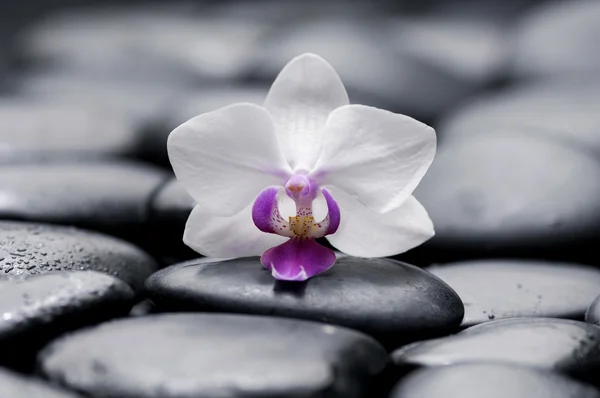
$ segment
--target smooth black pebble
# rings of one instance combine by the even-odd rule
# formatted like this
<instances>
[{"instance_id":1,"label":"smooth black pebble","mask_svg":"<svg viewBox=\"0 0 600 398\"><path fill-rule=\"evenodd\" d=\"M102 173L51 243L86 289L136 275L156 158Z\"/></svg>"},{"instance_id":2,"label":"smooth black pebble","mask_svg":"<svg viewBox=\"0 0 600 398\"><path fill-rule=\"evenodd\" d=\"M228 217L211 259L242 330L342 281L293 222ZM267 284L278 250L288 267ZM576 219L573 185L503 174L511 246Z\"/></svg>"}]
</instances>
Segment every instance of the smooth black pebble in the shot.
<instances>
[{"instance_id":1,"label":"smooth black pebble","mask_svg":"<svg viewBox=\"0 0 600 398\"><path fill-rule=\"evenodd\" d=\"M41 380L36 379L32 377L27 377L5 369L0 369L0 396L8 398L76 398L81 397L76 394L49 384Z\"/></svg>"},{"instance_id":2,"label":"smooth black pebble","mask_svg":"<svg viewBox=\"0 0 600 398\"><path fill-rule=\"evenodd\" d=\"M92 271L72 271L30 276L22 281L0 281L0 345L2 353L0 361L10 366L25 368L33 363L34 354L44 343L64 332L127 314L133 303L134 293L126 283L112 276Z\"/></svg>"},{"instance_id":3,"label":"smooth black pebble","mask_svg":"<svg viewBox=\"0 0 600 398\"><path fill-rule=\"evenodd\" d=\"M303 283L276 281L255 257L208 263L192 261L169 267L152 275L146 283L148 295L160 310L205 310L282 316L322 321L361 330L393 345L407 340L411 340L455 330L462 320L464 309L459 297L453 290L435 276L414 266L388 259L366 259L350 257L338 258L337 264L328 271Z\"/></svg>"},{"instance_id":4,"label":"smooth black pebble","mask_svg":"<svg viewBox=\"0 0 600 398\"><path fill-rule=\"evenodd\" d=\"M436 235L417 250L436 261L446 262L460 259L496 256L550 258L580 262L594 261L598 236L597 232L600 227L600 162L592 154L559 139L542 138L524 131L500 129L469 140L441 147L430 169L415 191L415 195L427 210L436 228Z\"/></svg>"},{"instance_id":5,"label":"smooth black pebble","mask_svg":"<svg viewBox=\"0 0 600 398\"><path fill-rule=\"evenodd\" d=\"M465 306L465 315L461 326L470 326L495 319L518 317L541 317L564 318L583 320L585 312L589 304L600 292L600 270L594 267L575 264L528 260L478 260L430 266L428 270L450 285L460 296Z\"/></svg>"},{"instance_id":6,"label":"smooth black pebble","mask_svg":"<svg viewBox=\"0 0 600 398\"><path fill-rule=\"evenodd\" d=\"M484 136L501 128L511 129L542 138L547 137L554 137L579 146L585 150L600 152L600 115L597 111L600 106L600 84L597 79L588 77L574 77L572 78L519 84L484 96L476 97L471 101L452 112L442 121L436 129L442 146L452 142L466 142L479 136Z\"/></svg>"},{"instance_id":7,"label":"smooth black pebble","mask_svg":"<svg viewBox=\"0 0 600 398\"><path fill-rule=\"evenodd\" d=\"M478 362L509 363L553 370L568 374L586 380L594 381L600 368L600 328L579 321L545 318L515 318L484 323L467 329L453 336L411 344L401 348L392 353L392 359L396 364L404 366L434 366Z\"/></svg>"},{"instance_id":8,"label":"smooth black pebble","mask_svg":"<svg viewBox=\"0 0 600 398\"><path fill-rule=\"evenodd\" d=\"M104 161L85 163L55 163L43 165L23 165L7 166L0 168L0 194L4 199L0 204L0 218L71 225L101 231L140 243L146 240L148 209L154 191L168 178L169 174L159 169L139 163L128 162Z\"/></svg>"},{"instance_id":9,"label":"smooth black pebble","mask_svg":"<svg viewBox=\"0 0 600 398\"><path fill-rule=\"evenodd\" d=\"M114 398L161 397L165 398L304 397L360 397L373 377L383 370L388 359L384 349L372 339L358 332L325 324L279 318L217 314L163 314L116 321L65 336L51 343L39 356L39 369L48 378L93 397Z\"/></svg>"},{"instance_id":10,"label":"smooth black pebble","mask_svg":"<svg viewBox=\"0 0 600 398\"><path fill-rule=\"evenodd\" d=\"M57 271L86 270L98 271L112 275L129 284L135 291L139 291L145 279L157 270L158 266L150 256L133 245L116 238L71 227L21 222L4 222L0 223L0 273L11 279L19 279L30 275L47 273Z\"/></svg>"},{"instance_id":11,"label":"smooth black pebble","mask_svg":"<svg viewBox=\"0 0 600 398\"><path fill-rule=\"evenodd\" d=\"M410 374L395 387L389 398L600 398L600 393L591 386L552 372L523 367L500 364L481 364L468 364L422 369Z\"/></svg>"},{"instance_id":12,"label":"smooth black pebble","mask_svg":"<svg viewBox=\"0 0 600 398\"><path fill-rule=\"evenodd\" d=\"M81 104L58 104L53 101L18 99L18 100L0 100L0 140L3 146L0 156L0 164L4 165L17 163L40 163L49 161L70 159L87 160L98 158L134 156L137 151L137 146L141 144L141 138L132 123L119 112L108 108L86 106Z\"/></svg>"},{"instance_id":13,"label":"smooth black pebble","mask_svg":"<svg viewBox=\"0 0 600 398\"><path fill-rule=\"evenodd\" d=\"M541 3L538 7L531 10L529 14L521 18L513 33L515 42L513 73L519 77L563 77L567 75L576 75L588 73L592 76L600 71L600 57L597 50L597 44L600 39L600 3L594 0L577 0L569 1Z\"/></svg>"}]
</instances>

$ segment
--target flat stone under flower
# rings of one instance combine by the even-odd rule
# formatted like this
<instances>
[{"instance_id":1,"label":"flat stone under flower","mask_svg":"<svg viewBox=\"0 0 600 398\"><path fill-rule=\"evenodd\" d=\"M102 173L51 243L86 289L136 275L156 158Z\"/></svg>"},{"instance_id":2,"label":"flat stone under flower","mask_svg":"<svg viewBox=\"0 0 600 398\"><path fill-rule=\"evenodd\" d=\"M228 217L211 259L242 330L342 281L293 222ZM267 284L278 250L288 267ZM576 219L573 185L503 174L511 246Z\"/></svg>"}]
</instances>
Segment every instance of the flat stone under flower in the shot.
<instances>
[{"instance_id":1,"label":"flat stone under flower","mask_svg":"<svg viewBox=\"0 0 600 398\"><path fill-rule=\"evenodd\" d=\"M366 259L342 256L330 270L319 276L305 282L288 282L275 280L256 258L246 258L217 262L191 261L169 267L158 272L146 281L147 294L159 309L171 311L219 311L283 316L314 320L355 328L382 339L388 346L428 336L456 331L463 317L464 310L462 302L458 296L449 286L433 275L414 266L388 259Z\"/></svg>"}]
</instances>

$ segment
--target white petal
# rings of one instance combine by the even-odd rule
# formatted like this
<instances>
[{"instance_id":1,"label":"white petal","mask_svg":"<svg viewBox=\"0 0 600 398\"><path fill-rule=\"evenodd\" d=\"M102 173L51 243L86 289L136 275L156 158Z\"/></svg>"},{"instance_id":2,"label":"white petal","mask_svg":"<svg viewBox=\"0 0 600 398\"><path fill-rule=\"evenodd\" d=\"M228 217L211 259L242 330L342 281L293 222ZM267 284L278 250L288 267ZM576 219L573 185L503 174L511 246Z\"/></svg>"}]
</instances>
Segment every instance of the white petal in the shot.
<instances>
[{"instance_id":1,"label":"white petal","mask_svg":"<svg viewBox=\"0 0 600 398\"><path fill-rule=\"evenodd\" d=\"M197 205L192 211L187 222L183 239L184 243L196 251L208 257L240 257L260 255L270 248L281 244L290 239L278 235L261 232L252 222L252 202L239 213L229 217L216 216Z\"/></svg>"},{"instance_id":2,"label":"white petal","mask_svg":"<svg viewBox=\"0 0 600 398\"><path fill-rule=\"evenodd\" d=\"M295 58L284 67L274 82L267 96L264 105L271 115L275 124L285 158L293 169L311 169L319 155L322 139L322 130L329 114L338 107L349 104L348 96L342 82L332 66L320 57L313 54L305 54Z\"/></svg>"},{"instance_id":3,"label":"white petal","mask_svg":"<svg viewBox=\"0 0 600 398\"><path fill-rule=\"evenodd\" d=\"M193 118L178 127L170 134L167 145L170 161L178 179L201 207L216 214L223 215L232 215L237 213L254 200L261 190L270 185L282 185L291 172L280 151L273 124L267 111L258 105L242 103L228 106Z\"/></svg>"},{"instance_id":4,"label":"white petal","mask_svg":"<svg viewBox=\"0 0 600 398\"><path fill-rule=\"evenodd\" d=\"M436 135L432 128L407 116L361 105L348 105L335 110L328 118L324 135L323 150L312 174L324 184L331 184L354 196L363 204L373 210L385 213L396 209L409 197L420 181L429 167L434 157L436 149Z\"/></svg>"},{"instance_id":5,"label":"white petal","mask_svg":"<svg viewBox=\"0 0 600 398\"><path fill-rule=\"evenodd\" d=\"M341 223L337 232L326 237L332 245L341 251L350 255L362 257L382 257L396 255L411 249L425 242L434 235L433 224L425 209L414 196L410 195L400 208L385 214L374 212L363 206L349 195L334 187L330 187L333 196L338 203L341 210Z\"/></svg>"}]
</instances>

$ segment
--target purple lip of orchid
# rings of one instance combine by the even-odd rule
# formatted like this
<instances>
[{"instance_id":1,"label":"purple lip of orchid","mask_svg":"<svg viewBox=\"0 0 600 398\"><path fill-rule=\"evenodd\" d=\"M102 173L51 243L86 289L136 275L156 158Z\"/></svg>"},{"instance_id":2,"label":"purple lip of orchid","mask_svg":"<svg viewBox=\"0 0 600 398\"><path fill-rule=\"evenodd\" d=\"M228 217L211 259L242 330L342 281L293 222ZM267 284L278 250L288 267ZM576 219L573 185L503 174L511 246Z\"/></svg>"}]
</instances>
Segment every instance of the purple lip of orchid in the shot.
<instances>
[{"instance_id":1,"label":"purple lip of orchid","mask_svg":"<svg viewBox=\"0 0 600 398\"><path fill-rule=\"evenodd\" d=\"M312 205L318 194L319 190L318 184L306 174L296 174L289 178L285 186L285 192L296 204L296 216L290 216L287 221L281 216L277 199L280 189L276 187L269 187L261 192L254 203L252 210L252 218L257 228L264 232L271 233L290 238L287 242L266 251L261 257L261 263L270 270L275 279L293 281L303 281L332 267L336 260L335 252L320 245L314 239L335 233L340 225L340 208L326 188L320 188L327 205L328 213L322 221L315 222Z\"/></svg>"}]
</instances>

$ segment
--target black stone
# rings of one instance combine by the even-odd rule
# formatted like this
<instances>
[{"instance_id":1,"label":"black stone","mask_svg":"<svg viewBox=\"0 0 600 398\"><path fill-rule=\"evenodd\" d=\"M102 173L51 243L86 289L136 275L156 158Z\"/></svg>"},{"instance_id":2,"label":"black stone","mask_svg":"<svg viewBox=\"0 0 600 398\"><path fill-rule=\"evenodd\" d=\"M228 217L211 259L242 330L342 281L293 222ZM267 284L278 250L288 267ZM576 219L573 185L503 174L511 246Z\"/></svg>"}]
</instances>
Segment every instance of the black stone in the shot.
<instances>
[{"instance_id":1,"label":"black stone","mask_svg":"<svg viewBox=\"0 0 600 398\"><path fill-rule=\"evenodd\" d=\"M110 76L92 77L75 73L43 72L25 74L15 83L19 96L24 100L34 100L55 103L65 107L83 107L97 114L115 115L119 120L124 119L135 133L132 139L136 146L132 149L134 157L159 163L168 164L167 154L164 136L164 126L157 119L157 115L163 115L175 99L181 97L182 93L190 89L162 82L158 79L147 82L137 82L121 76Z\"/></svg>"},{"instance_id":2,"label":"black stone","mask_svg":"<svg viewBox=\"0 0 600 398\"><path fill-rule=\"evenodd\" d=\"M515 46L514 52L513 73L519 77L541 76L546 77L561 77L567 75L575 75L584 73L597 74L600 69L600 60L597 49L597 44L600 39L600 3L594 0L580 0L578 1L550 2L542 4L520 20L513 33Z\"/></svg>"},{"instance_id":3,"label":"black stone","mask_svg":"<svg viewBox=\"0 0 600 398\"><path fill-rule=\"evenodd\" d=\"M134 126L123 114L110 109L74 104L56 104L53 100L48 102L22 99L16 100L0 100L0 140L3 146L0 156L0 164L33 163L67 159L86 160L98 158L134 156L141 141L139 135Z\"/></svg>"},{"instance_id":4,"label":"black stone","mask_svg":"<svg viewBox=\"0 0 600 398\"><path fill-rule=\"evenodd\" d=\"M586 312L585 317L586 322L599 326L600 326L600 296L598 296L592 303L589 307Z\"/></svg>"},{"instance_id":5,"label":"black stone","mask_svg":"<svg viewBox=\"0 0 600 398\"><path fill-rule=\"evenodd\" d=\"M5 275L12 279L19 279L28 275L43 274L55 271L84 270L100 271L114 276L126 282L136 291L141 288L144 280L157 269L157 265L152 258L135 246L115 238L70 227L57 226L20 222L0 222L0 273Z\"/></svg>"},{"instance_id":6,"label":"black stone","mask_svg":"<svg viewBox=\"0 0 600 398\"><path fill-rule=\"evenodd\" d=\"M273 397L359 397L373 377L384 369L388 358L385 350L370 338L357 332L329 325L288 319L217 314L165 314L117 321L66 336L50 344L39 356L39 369L48 378L94 397L113 398L162 397L166 398Z\"/></svg>"},{"instance_id":7,"label":"black stone","mask_svg":"<svg viewBox=\"0 0 600 398\"><path fill-rule=\"evenodd\" d=\"M463 315L463 305L456 293L433 275L414 266L387 259L367 259L342 257L332 269L304 283L276 281L255 257L210 263L191 261L170 267L153 274L146 283L148 295L158 308L164 310L201 310L283 316L321 321L353 328L371 334L387 344L397 344L404 341L417 339L455 329L461 322Z\"/></svg>"},{"instance_id":8,"label":"black stone","mask_svg":"<svg viewBox=\"0 0 600 398\"><path fill-rule=\"evenodd\" d=\"M453 336L412 344L401 348L392 353L394 363L405 366L429 366L450 365L471 362L502 362L554 370L587 380L595 380L600 367L600 328L579 321L545 318L516 318L490 322L471 327Z\"/></svg>"},{"instance_id":9,"label":"black stone","mask_svg":"<svg viewBox=\"0 0 600 398\"><path fill-rule=\"evenodd\" d=\"M485 135L499 128L523 130L523 134L534 134L539 137L554 137L579 145L582 149L600 152L600 115L597 111L600 106L600 85L595 78L578 77L548 82L547 81L519 84L486 96L478 97L450 114L440 124L436 130L443 145L452 142L465 142L475 137Z\"/></svg>"},{"instance_id":10,"label":"black stone","mask_svg":"<svg viewBox=\"0 0 600 398\"><path fill-rule=\"evenodd\" d=\"M80 396L72 392L67 391L31 377L27 377L4 369L0 369L0 396L8 398L78 398Z\"/></svg>"},{"instance_id":11,"label":"black stone","mask_svg":"<svg viewBox=\"0 0 600 398\"><path fill-rule=\"evenodd\" d=\"M89 163L53 163L42 166L34 165L23 165L5 166L0 169L0 194L4 199L0 204L0 218L72 225L104 232L139 242L143 241L143 234L146 230L149 203L154 192L168 177L168 173L153 167L131 162L91 162Z\"/></svg>"},{"instance_id":12,"label":"black stone","mask_svg":"<svg viewBox=\"0 0 600 398\"><path fill-rule=\"evenodd\" d=\"M15 367L26 368L32 364L37 350L54 337L62 333L118 316L127 314L133 302L134 293L127 284L111 276L91 271L73 271L31 276L22 281L0 281L0 345L2 353L0 362Z\"/></svg>"},{"instance_id":13,"label":"black stone","mask_svg":"<svg viewBox=\"0 0 600 398\"><path fill-rule=\"evenodd\" d=\"M520 260L479 260L478 261L451 263L429 267L428 270L452 287L462 299L465 306L465 315L461 326L470 326L495 319L518 317L550 317L583 320L587 307L600 291L600 270L578 264Z\"/></svg>"},{"instance_id":14,"label":"black stone","mask_svg":"<svg viewBox=\"0 0 600 398\"><path fill-rule=\"evenodd\" d=\"M422 369L410 374L397 385L389 398L520 398L600 398L600 393L590 386L552 372L536 369L498 364L484 364L480 363L449 366Z\"/></svg>"},{"instance_id":15,"label":"black stone","mask_svg":"<svg viewBox=\"0 0 600 398\"><path fill-rule=\"evenodd\" d=\"M444 262L459 259L496 256L549 258L593 263L598 257L596 248L600 223L600 162L588 153L560 140L546 139L509 130L497 130L471 140L441 147L430 169L415 191L415 195L428 211L436 228L436 236L417 249L431 260Z\"/></svg>"}]
</instances>

